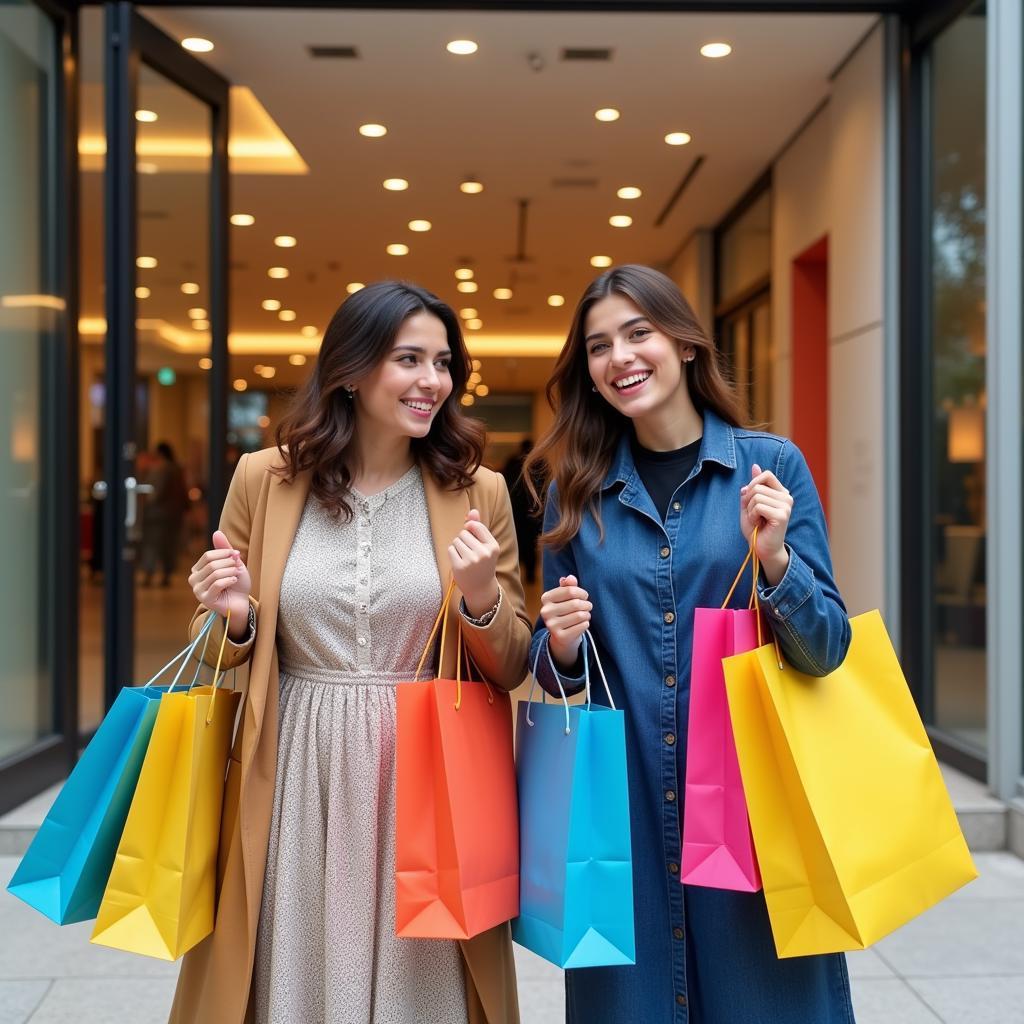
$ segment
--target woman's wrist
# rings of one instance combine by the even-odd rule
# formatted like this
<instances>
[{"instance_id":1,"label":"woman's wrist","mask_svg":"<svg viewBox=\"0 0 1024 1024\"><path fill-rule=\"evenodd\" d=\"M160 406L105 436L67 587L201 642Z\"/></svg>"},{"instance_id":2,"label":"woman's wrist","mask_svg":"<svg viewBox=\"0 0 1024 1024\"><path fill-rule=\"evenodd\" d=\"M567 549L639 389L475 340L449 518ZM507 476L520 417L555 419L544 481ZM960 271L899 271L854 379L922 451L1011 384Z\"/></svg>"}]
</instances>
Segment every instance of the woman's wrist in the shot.
<instances>
[{"instance_id":1,"label":"woman's wrist","mask_svg":"<svg viewBox=\"0 0 1024 1024\"><path fill-rule=\"evenodd\" d=\"M238 614L233 614L228 625L228 637L232 642L237 644L243 641L247 638L251 628L253 616L252 611L252 606L248 605L244 613Z\"/></svg>"},{"instance_id":2,"label":"woman's wrist","mask_svg":"<svg viewBox=\"0 0 1024 1024\"><path fill-rule=\"evenodd\" d=\"M495 579L492 587L479 593L463 593L463 602L470 617L477 619L482 617L497 605L500 595L500 589Z\"/></svg>"},{"instance_id":3,"label":"woman's wrist","mask_svg":"<svg viewBox=\"0 0 1024 1024\"><path fill-rule=\"evenodd\" d=\"M566 647L561 646L549 634L548 643L549 651L556 666L564 674L572 674L579 660L579 654L582 638L578 638L576 642Z\"/></svg>"},{"instance_id":4,"label":"woman's wrist","mask_svg":"<svg viewBox=\"0 0 1024 1024\"><path fill-rule=\"evenodd\" d=\"M780 551L767 559L762 559L760 563L761 569L768 583L772 587L779 586L788 568L790 558L788 550L784 544Z\"/></svg>"}]
</instances>

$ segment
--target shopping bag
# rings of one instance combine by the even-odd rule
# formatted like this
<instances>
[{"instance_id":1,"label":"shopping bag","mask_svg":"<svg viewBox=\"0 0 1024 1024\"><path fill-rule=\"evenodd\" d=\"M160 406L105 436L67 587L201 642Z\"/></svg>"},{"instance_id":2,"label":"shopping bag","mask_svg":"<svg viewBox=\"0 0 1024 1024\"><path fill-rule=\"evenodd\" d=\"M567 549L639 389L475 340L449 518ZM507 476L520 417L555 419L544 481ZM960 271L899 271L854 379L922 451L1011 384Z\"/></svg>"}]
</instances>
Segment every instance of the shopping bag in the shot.
<instances>
[{"instance_id":1,"label":"shopping bag","mask_svg":"<svg viewBox=\"0 0 1024 1024\"><path fill-rule=\"evenodd\" d=\"M586 704L570 706L562 692L562 704L532 703L537 671L528 701L519 703L516 739L516 754L520 820L520 915L512 921L513 940L562 968L635 964L633 885L628 784L623 712L615 709L595 645L593 649L610 707L591 704L588 646L594 643L588 631L584 644ZM554 678L561 683L552 663Z\"/></svg>"},{"instance_id":2,"label":"shopping bag","mask_svg":"<svg viewBox=\"0 0 1024 1024\"><path fill-rule=\"evenodd\" d=\"M396 828L395 878L396 892L396 932L400 937L467 939L514 917L518 911L519 870L517 809L509 694L495 691L486 683L462 679L462 637L458 636L456 679L418 680L440 623L446 622L453 588L450 584L413 680L397 687ZM446 642L442 629L441 652Z\"/></svg>"},{"instance_id":3,"label":"shopping bag","mask_svg":"<svg viewBox=\"0 0 1024 1024\"><path fill-rule=\"evenodd\" d=\"M224 689L220 667L228 626L226 622L213 686L191 686L187 691L169 692L161 698L149 745L91 938L94 943L173 961L212 932L220 818L230 741L240 696L237 691Z\"/></svg>"},{"instance_id":4,"label":"shopping bag","mask_svg":"<svg viewBox=\"0 0 1024 1024\"><path fill-rule=\"evenodd\" d=\"M779 958L865 948L916 916L977 876L933 753L878 610L851 618L852 642L844 664L825 678L807 677L784 663L771 645L724 660L729 705L769 915Z\"/></svg>"},{"instance_id":5,"label":"shopping bag","mask_svg":"<svg viewBox=\"0 0 1024 1024\"><path fill-rule=\"evenodd\" d=\"M747 557L720 608L695 608L691 671L680 879L683 883L721 889L754 892L761 886L729 712L721 659L759 647L759 626L756 585L759 571L755 530ZM728 604L748 564L752 564L752 588L747 610L728 609Z\"/></svg>"},{"instance_id":6,"label":"shopping bag","mask_svg":"<svg viewBox=\"0 0 1024 1024\"><path fill-rule=\"evenodd\" d=\"M141 687L123 687L61 789L8 885L8 891L60 925L88 920L96 916L140 772L161 697L169 687L153 684L180 661L180 665L170 688L174 688L210 623L198 637Z\"/></svg>"}]
</instances>

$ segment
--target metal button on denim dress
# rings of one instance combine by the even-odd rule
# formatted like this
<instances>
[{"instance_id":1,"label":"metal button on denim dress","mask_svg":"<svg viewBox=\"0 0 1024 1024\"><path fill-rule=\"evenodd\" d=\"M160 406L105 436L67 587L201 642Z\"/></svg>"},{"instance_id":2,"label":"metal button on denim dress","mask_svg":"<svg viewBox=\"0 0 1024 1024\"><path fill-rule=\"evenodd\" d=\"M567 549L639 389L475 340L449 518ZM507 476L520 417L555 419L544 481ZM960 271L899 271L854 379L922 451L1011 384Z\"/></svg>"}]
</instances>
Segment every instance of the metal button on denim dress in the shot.
<instances>
[{"instance_id":1,"label":"metal button on denim dress","mask_svg":"<svg viewBox=\"0 0 1024 1024\"><path fill-rule=\"evenodd\" d=\"M633 850L637 965L566 972L567 1019L571 1022L670 1024L853 1024L846 962L842 955L777 959L763 896L680 885L678 872L685 775L690 670L694 608L720 606L747 548L739 526L739 489L749 481L753 463L772 470L793 495L794 507L786 538L790 559L785 576L775 588L758 584L765 612L788 660L803 672L823 676L841 664L850 641L850 626L834 580L823 512L806 462L794 444L775 435L731 427L712 412L706 412L700 453L692 471L675 491L663 523L639 478L626 436L621 441L599 493L604 535L588 512L575 539L561 550L544 552L544 588L553 589L561 576L574 574L593 602L591 630L599 645L617 706L625 710ZM543 656L539 681L552 694L559 690ZM558 520L558 497L552 490L546 512L546 529ZM539 622L530 661L549 633ZM562 677L568 690L579 690L583 680Z\"/></svg>"}]
</instances>

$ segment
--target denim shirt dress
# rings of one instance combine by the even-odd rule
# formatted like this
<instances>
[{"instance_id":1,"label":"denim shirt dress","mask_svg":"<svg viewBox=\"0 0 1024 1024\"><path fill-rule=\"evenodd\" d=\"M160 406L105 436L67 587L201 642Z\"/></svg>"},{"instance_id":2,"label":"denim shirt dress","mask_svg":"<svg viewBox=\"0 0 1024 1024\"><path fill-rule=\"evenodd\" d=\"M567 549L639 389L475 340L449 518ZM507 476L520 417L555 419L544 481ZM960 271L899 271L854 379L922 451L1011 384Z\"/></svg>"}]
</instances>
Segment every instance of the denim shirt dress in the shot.
<instances>
[{"instance_id":1,"label":"denim shirt dress","mask_svg":"<svg viewBox=\"0 0 1024 1024\"><path fill-rule=\"evenodd\" d=\"M753 463L772 470L795 500L786 539L790 560L783 579L774 588L758 582L762 606L788 661L804 673L822 677L843 663L851 636L847 614L834 580L824 515L807 463L793 442L767 433L735 428L707 410L699 456L689 476L674 491L664 523L638 476L627 435L623 437L598 495L605 537L588 511L577 536L562 549L544 551L544 590L556 588L560 577L574 574L593 602L591 625L617 706L625 711L632 837L636 939L636 965L566 971L567 1020L583 1024L854 1024L846 962L840 954L778 960L763 896L679 884L679 869L694 608L720 607L748 549L739 526L740 488L749 482ZM541 650L538 682L557 697L558 685ZM545 512L545 530L558 522L558 496L552 487ZM540 621L531 648L531 664L549 634ZM561 676L567 693L582 689L582 679ZM604 701L603 687L594 687L594 701Z\"/></svg>"}]
</instances>

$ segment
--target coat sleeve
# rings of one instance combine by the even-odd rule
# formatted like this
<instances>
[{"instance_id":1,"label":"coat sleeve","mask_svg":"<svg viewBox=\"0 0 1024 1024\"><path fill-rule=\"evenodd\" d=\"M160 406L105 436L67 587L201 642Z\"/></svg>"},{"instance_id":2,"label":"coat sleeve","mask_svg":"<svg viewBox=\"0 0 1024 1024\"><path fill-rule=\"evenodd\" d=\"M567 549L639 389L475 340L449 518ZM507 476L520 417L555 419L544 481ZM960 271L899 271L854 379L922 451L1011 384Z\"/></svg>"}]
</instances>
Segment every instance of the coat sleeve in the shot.
<instances>
[{"instance_id":1,"label":"coat sleeve","mask_svg":"<svg viewBox=\"0 0 1024 1024\"><path fill-rule=\"evenodd\" d=\"M241 457L232 478L222 511L219 527L241 555L242 561L247 564L252 522L247 477L247 454ZM221 667L223 671L243 665L250 657L256 633L254 628L241 644L236 644L228 637L224 646L224 653ZM212 666L216 666L224 630L224 621L218 620L211 628L207 638L201 646L203 660ZM200 605L192 617L189 627L190 640L194 640L201 630L208 617L215 614ZM250 603L258 626L259 603L250 596Z\"/></svg>"},{"instance_id":2,"label":"coat sleeve","mask_svg":"<svg viewBox=\"0 0 1024 1024\"><path fill-rule=\"evenodd\" d=\"M500 552L496 574L500 592L497 614L484 626L479 626L461 615L463 634L468 651L473 661L487 680L506 690L512 690L521 683L526 673L531 627L525 604L525 596L519 571L518 549L507 486L503 477L494 473L488 527L500 546Z\"/></svg>"}]
</instances>

